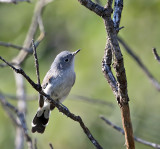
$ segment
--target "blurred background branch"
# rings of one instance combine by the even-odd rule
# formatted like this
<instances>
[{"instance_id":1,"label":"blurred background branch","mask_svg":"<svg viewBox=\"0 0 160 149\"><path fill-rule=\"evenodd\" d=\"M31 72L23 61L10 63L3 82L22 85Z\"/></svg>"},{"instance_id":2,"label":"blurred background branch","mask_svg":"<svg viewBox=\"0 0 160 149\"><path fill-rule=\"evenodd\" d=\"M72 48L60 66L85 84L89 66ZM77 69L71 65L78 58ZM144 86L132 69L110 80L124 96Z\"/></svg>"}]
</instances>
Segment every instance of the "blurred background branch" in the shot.
<instances>
[{"instance_id":1,"label":"blurred background branch","mask_svg":"<svg viewBox=\"0 0 160 149\"><path fill-rule=\"evenodd\" d=\"M19 134L17 135L22 135L22 139L25 136L28 147L28 149L33 149L32 142L32 140L28 133L26 122L24 114L20 111L14 106L8 102L7 102L5 98L1 93L0 95L0 101L2 105L4 108L4 109L11 119L14 124L16 124L16 127L22 130L23 134ZM23 140L19 139L21 138L15 138L20 140L16 140L17 142L15 142L19 145L18 147L16 144L16 148L20 147L23 148ZM18 119L14 118L13 114L10 113L10 111L12 111L17 115ZM20 133L19 129L17 133ZM22 141L20 142L18 142L18 141Z\"/></svg>"},{"instance_id":2,"label":"blurred background branch","mask_svg":"<svg viewBox=\"0 0 160 149\"><path fill-rule=\"evenodd\" d=\"M159 91L160 91L160 83L156 80L152 74L148 69L143 63L141 60L133 51L126 43L122 38L118 37L118 41L121 43L124 48L124 49L134 60L142 70L149 79L155 88Z\"/></svg>"},{"instance_id":3,"label":"blurred background branch","mask_svg":"<svg viewBox=\"0 0 160 149\"><path fill-rule=\"evenodd\" d=\"M145 145L149 146L153 148L160 149L160 145L155 143L144 140L140 138L134 136L134 140ZM124 130L118 126L114 124L103 116L100 116L101 119L107 124L113 128L118 131L123 135L124 135Z\"/></svg>"},{"instance_id":4,"label":"blurred background branch","mask_svg":"<svg viewBox=\"0 0 160 149\"><path fill-rule=\"evenodd\" d=\"M30 2L30 0L0 0L1 3L12 3L17 4L19 2Z\"/></svg>"}]
</instances>

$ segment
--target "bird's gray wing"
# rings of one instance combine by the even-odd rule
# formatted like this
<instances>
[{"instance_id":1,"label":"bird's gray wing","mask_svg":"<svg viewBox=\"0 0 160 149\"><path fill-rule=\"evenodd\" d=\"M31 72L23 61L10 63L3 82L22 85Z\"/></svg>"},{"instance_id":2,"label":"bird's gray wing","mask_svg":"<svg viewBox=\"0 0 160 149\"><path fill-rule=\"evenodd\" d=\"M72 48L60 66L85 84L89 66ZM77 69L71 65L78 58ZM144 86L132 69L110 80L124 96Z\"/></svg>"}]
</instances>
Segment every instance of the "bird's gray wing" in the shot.
<instances>
[{"instance_id":1,"label":"bird's gray wing","mask_svg":"<svg viewBox=\"0 0 160 149\"><path fill-rule=\"evenodd\" d=\"M46 88L48 84L50 79L51 79L53 75L53 71L49 70L45 76L41 85L43 90L44 89ZM39 107L43 107L44 103L44 97L41 95L39 95Z\"/></svg>"},{"instance_id":2,"label":"bird's gray wing","mask_svg":"<svg viewBox=\"0 0 160 149\"><path fill-rule=\"evenodd\" d=\"M45 76L41 85L43 90L44 89L45 89L50 81L52 78L53 80L54 74L53 76L53 71L50 69Z\"/></svg>"}]
</instances>

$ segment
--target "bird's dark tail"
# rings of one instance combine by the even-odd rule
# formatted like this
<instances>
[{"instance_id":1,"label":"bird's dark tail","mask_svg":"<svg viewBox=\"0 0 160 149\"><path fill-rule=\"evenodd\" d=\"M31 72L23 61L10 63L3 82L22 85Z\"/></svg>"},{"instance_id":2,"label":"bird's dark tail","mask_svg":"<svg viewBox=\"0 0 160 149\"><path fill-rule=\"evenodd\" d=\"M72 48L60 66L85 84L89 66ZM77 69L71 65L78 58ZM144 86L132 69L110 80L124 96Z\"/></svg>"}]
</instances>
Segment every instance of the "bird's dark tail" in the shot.
<instances>
[{"instance_id":1,"label":"bird's dark tail","mask_svg":"<svg viewBox=\"0 0 160 149\"><path fill-rule=\"evenodd\" d=\"M32 132L35 133L35 132L42 133L45 131L45 128L48 123L49 119L50 111L50 109L43 108L45 109L41 108L37 111L37 112L32 122Z\"/></svg>"}]
</instances>

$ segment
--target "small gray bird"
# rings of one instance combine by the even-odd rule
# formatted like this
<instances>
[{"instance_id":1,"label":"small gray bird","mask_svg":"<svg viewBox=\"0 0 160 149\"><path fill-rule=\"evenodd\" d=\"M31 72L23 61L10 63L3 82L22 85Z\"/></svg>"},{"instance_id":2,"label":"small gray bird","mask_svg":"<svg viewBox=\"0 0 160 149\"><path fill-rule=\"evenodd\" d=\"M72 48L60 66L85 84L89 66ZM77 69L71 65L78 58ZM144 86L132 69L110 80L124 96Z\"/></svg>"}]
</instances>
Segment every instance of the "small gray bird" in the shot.
<instances>
[{"instance_id":1,"label":"small gray bird","mask_svg":"<svg viewBox=\"0 0 160 149\"><path fill-rule=\"evenodd\" d=\"M75 56L80 50L80 49L74 52L64 51L58 54L52 64L49 71L47 73L41 85L44 92L49 95L55 100L60 103L64 101L64 100L68 95L71 89L75 82L75 77L76 77L74 69L74 60ZM55 106L48 102L44 97L40 95L39 102L39 107L37 112L32 122L32 131L33 133L37 131L39 133L43 133L48 122L51 111L52 110L56 107Z\"/></svg>"}]
</instances>

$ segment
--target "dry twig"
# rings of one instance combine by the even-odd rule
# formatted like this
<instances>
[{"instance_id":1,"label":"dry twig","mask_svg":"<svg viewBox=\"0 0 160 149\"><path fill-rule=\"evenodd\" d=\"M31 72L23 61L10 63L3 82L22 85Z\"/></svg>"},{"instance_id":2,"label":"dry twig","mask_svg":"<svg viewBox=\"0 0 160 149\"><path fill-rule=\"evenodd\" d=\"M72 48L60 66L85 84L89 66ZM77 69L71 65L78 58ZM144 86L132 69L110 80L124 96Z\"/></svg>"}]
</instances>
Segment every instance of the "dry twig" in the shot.
<instances>
[{"instance_id":1,"label":"dry twig","mask_svg":"<svg viewBox=\"0 0 160 149\"><path fill-rule=\"evenodd\" d=\"M143 71L149 79L155 88L159 91L160 91L160 84L154 77L148 69L143 63L141 60L133 51L125 42L122 38L118 37L118 40L122 45L126 51L135 61L138 65Z\"/></svg>"},{"instance_id":2,"label":"dry twig","mask_svg":"<svg viewBox=\"0 0 160 149\"><path fill-rule=\"evenodd\" d=\"M30 0L0 0L1 3L12 3L17 4L19 2L30 2Z\"/></svg>"},{"instance_id":3,"label":"dry twig","mask_svg":"<svg viewBox=\"0 0 160 149\"><path fill-rule=\"evenodd\" d=\"M140 138L134 136L134 140L140 143L154 148L159 149L160 149L160 144L158 144L144 140ZM105 120L105 123L109 125L114 128L114 129L118 131L122 134L124 135L124 130L118 126L114 124L103 116L100 116L100 117L104 122Z\"/></svg>"},{"instance_id":4,"label":"dry twig","mask_svg":"<svg viewBox=\"0 0 160 149\"><path fill-rule=\"evenodd\" d=\"M50 149L54 149L52 144L50 143L49 142Z\"/></svg>"},{"instance_id":5,"label":"dry twig","mask_svg":"<svg viewBox=\"0 0 160 149\"><path fill-rule=\"evenodd\" d=\"M152 50L156 60L160 63L160 57L157 52L156 48L153 48Z\"/></svg>"},{"instance_id":6,"label":"dry twig","mask_svg":"<svg viewBox=\"0 0 160 149\"><path fill-rule=\"evenodd\" d=\"M8 43L0 41L0 46L9 47L11 47L15 49L22 50L26 50L24 51L30 52L30 50L17 45L11 44L13 43Z\"/></svg>"},{"instance_id":7,"label":"dry twig","mask_svg":"<svg viewBox=\"0 0 160 149\"><path fill-rule=\"evenodd\" d=\"M8 102L7 102L5 98L1 93L0 95L0 101L2 105L7 113L8 114L9 112L8 111L10 110L14 112L17 116L20 121L20 123L16 122L16 123L19 128L20 126L22 130L23 128L24 136L25 136L28 147L28 149L33 149L32 144L32 140L28 133L27 128L26 122L25 119L24 114L20 112L17 108ZM15 121L16 121L15 117L14 120Z\"/></svg>"},{"instance_id":8,"label":"dry twig","mask_svg":"<svg viewBox=\"0 0 160 149\"><path fill-rule=\"evenodd\" d=\"M105 8L99 5L94 3L90 0L78 0L80 3L90 10L94 12L98 15L102 17L105 23L105 26L107 34L107 41L105 50L105 54L102 63L102 70L107 80L113 91L114 95L115 95L120 106L122 119L122 122L125 134L126 146L129 149L134 149L135 147L134 143L132 125L130 115L129 104L128 102L129 100L127 88L127 82L125 70L124 65L123 58L119 44L117 38L117 30L119 30L119 24L120 22L123 5L123 0L115 0L115 5L114 18L112 21L111 14L113 10L112 11L112 6L113 0L108 0L107 6ZM116 80L113 74L110 66L112 62L112 58L113 60L113 68L115 69L116 75Z\"/></svg>"},{"instance_id":9,"label":"dry twig","mask_svg":"<svg viewBox=\"0 0 160 149\"><path fill-rule=\"evenodd\" d=\"M90 98L85 96L77 95L71 95L71 97L75 98L72 100L81 100L86 102L91 103L95 105L96 104L107 106L111 107L115 106L110 102L105 101L98 99Z\"/></svg>"}]
</instances>

